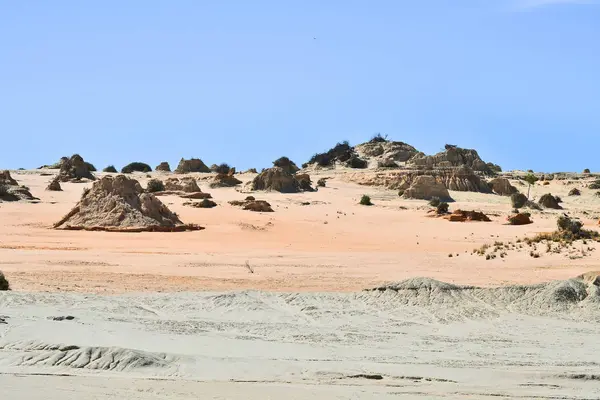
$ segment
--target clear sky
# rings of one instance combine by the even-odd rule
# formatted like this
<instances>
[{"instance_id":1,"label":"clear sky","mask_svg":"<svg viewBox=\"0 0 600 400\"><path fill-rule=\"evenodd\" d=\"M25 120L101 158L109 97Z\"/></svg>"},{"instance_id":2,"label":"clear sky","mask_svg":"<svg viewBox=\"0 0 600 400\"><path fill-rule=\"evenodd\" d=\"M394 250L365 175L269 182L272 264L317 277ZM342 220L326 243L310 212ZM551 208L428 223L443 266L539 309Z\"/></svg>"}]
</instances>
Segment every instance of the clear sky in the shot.
<instances>
[{"instance_id":1,"label":"clear sky","mask_svg":"<svg viewBox=\"0 0 600 400\"><path fill-rule=\"evenodd\" d=\"M594 1L544 0L179 0L98 0L94 1L0 0L0 168L35 168L76 152L100 168L112 163L119 168L130 161L144 161L154 166L168 160L173 168L181 157L201 157L207 164L227 162L241 169L266 166L283 154L299 163L345 139L356 145L378 132L408 143L429 154L441 150L446 143L477 149L484 160L499 163L502 167L554 171L600 170L600 4Z\"/></svg>"}]
</instances>

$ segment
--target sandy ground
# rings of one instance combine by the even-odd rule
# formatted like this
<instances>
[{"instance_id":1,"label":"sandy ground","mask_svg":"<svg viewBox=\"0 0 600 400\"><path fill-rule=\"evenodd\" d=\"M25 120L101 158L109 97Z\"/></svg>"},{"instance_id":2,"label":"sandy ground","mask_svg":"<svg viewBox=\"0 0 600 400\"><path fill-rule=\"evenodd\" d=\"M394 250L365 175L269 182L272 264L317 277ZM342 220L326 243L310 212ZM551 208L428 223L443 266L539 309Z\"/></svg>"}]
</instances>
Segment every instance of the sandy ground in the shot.
<instances>
[{"instance_id":1,"label":"sandy ground","mask_svg":"<svg viewBox=\"0 0 600 400\"><path fill-rule=\"evenodd\" d=\"M526 250L491 260L470 253L483 245L554 230L557 211L533 212L534 224L520 227L504 225L511 208L508 197L454 191L452 209L475 209L489 213L492 223L454 223L426 216L427 202L400 199L395 191L356 185L351 175L320 173L331 178L319 192L298 194L254 193L274 205L275 213L254 213L231 206L226 201L247 196L233 189L209 189L206 179L201 186L219 205L211 210L182 207L183 200L172 195L160 198L187 223L198 223L207 229L194 232L133 234L52 230L50 226L74 206L86 184L63 183L63 192L44 192L50 176L40 176L39 171L15 171L12 176L41 199L39 203L0 203L0 269L9 277L13 292L0 292L0 389L4 399L199 399L309 399L417 398L430 399L498 398L515 399L600 399L599 378L600 291L597 286L567 279L599 267L596 245L589 242L585 257L572 259L565 254L544 253L533 259ZM566 213L580 217L588 227L597 227L600 198L580 182L553 181L549 186L536 185L531 191L534 198L549 192L562 197ZM424 279L378 291L361 290L424 275L445 282L485 287L473 289L450 286ZM368 208L357 204L361 194L370 194L375 205ZM496 288L508 284L532 284L557 280L553 284ZM582 197L566 196L572 187L582 188ZM145 187L146 174L139 174L138 178ZM72 315L70 320L52 319ZM254 274L243 265L248 261Z\"/></svg>"},{"instance_id":2,"label":"sandy ground","mask_svg":"<svg viewBox=\"0 0 600 400\"><path fill-rule=\"evenodd\" d=\"M598 351L600 289L571 281L529 288L479 289L446 289L441 283L419 280L398 290L346 293L209 292L105 296L100 295L8 293L0 294L0 307L7 323L0 325L0 385L4 398L35 399L75 398L80 399L196 399L202 392L203 398L222 399L300 399L417 398L436 399L491 398L597 399L600 395ZM54 321L54 317L73 316L72 320Z\"/></svg>"},{"instance_id":3,"label":"sandy ground","mask_svg":"<svg viewBox=\"0 0 600 400\"><path fill-rule=\"evenodd\" d=\"M41 199L40 204L0 203L0 269L10 276L13 287L17 290L117 293L133 291L176 291L250 289L289 291L354 291L385 282L420 276L426 276L449 282L487 286L514 283L529 283L568 278L596 268L598 255L572 260L561 254L544 254L538 259L531 258L527 252L489 261L471 254L472 250L486 243L514 240L518 237L554 230L557 211L534 212L534 224L522 227L506 226L505 219L511 210L509 198L487 194L452 192L456 201L451 208L484 210L494 220L489 223L452 223L426 216L427 202L400 199L394 191L348 183L344 176L336 175L319 192L286 195L275 193L259 193L256 198L268 200L274 205L275 213L252 213L227 204L228 200L243 199L246 195L231 188L210 190L206 181L201 186L219 205L212 209L196 209L182 206L183 200L172 195L160 198L187 223L197 223L207 228L200 232L122 234L95 232L56 231L48 228L74 206L87 184L63 183L63 192L43 191L51 176L40 176L39 171L14 171L13 177L30 188L33 194ZM534 197L549 192L562 197L567 211L582 218L587 226L596 226L600 201L593 190L583 189L581 184L555 180L548 186L536 185L531 192ZM370 194L375 206L367 207L356 204L363 193ZM582 188L583 196L570 198L566 193L573 187ZM251 275L244 265L247 260L255 270ZM138 176L143 187L148 179L144 173ZM246 182L253 175L241 175Z\"/></svg>"}]
</instances>

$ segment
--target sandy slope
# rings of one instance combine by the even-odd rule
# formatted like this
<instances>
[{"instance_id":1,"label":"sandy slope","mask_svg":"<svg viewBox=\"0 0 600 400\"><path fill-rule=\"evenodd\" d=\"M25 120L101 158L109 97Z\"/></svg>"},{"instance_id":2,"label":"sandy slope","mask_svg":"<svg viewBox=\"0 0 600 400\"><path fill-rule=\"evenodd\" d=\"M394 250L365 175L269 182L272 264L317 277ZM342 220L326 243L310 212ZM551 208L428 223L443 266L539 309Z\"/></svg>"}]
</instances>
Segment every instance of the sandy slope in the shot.
<instances>
[{"instance_id":1,"label":"sandy slope","mask_svg":"<svg viewBox=\"0 0 600 400\"><path fill-rule=\"evenodd\" d=\"M0 386L6 398L43 399L73 398L192 399L203 393L206 398L319 398L417 398L440 399L477 398L535 398L594 399L600 397L598 350L600 289L577 281L558 282L547 285L484 290L452 287L428 280L417 280L400 284L389 290L345 294L238 292L223 292L105 296L92 295L0 293L0 307L8 323L0 326ZM72 314L73 320L56 321L48 318Z\"/></svg>"},{"instance_id":2,"label":"sandy slope","mask_svg":"<svg viewBox=\"0 0 600 400\"><path fill-rule=\"evenodd\" d=\"M270 290L353 291L384 282L416 276L428 276L445 281L483 285L541 282L550 279L564 279L595 268L597 255L571 260L563 255L549 254L535 260L526 253L489 261L470 254L473 249L485 243L511 240L524 235L553 230L557 210L534 214L535 223L524 228L503 225L511 207L507 198L493 195L457 192L451 194L457 201L451 208L478 209L491 213L493 223L458 224L426 217L426 202L401 199L392 191L349 183L346 175L321 172L322 176L333 176L327 187L317 192L287 195L276 193L258 193L257 197L272 202L276 213L256 214L226 204L228 200L241 199L246 195L231 189L209 189L206 180L200 187L211 193L219 206L213 209L195 209L181 206L183 199L173 196L161 197L185 222L202 224L205 231L172 234L156 233L126 234L54 231L48 228L75 204L86 184L63 183L64 192L47 192L43 190L51 176L40 176L39 171L14 171L13 176L42 200L39 204L0 203L0 269L10 276L13 287L18 290L97 292L212 290L248 288ZM591 190L583 189L583 196L575 198L566 196L569 189L580 184L554 181L550 186L536 186L533 190L534 197L549 192L561 195L569 212L581 216L588 226L596 225L600 200ZM376 206L366 207L356 204L363 192L371 195ZM247 259L256 272L251 275L243 265ZM140 173L139 178L144 187L148 178ZM246 182L253 175L239 175Z\"/></svg>"}]
</instances>

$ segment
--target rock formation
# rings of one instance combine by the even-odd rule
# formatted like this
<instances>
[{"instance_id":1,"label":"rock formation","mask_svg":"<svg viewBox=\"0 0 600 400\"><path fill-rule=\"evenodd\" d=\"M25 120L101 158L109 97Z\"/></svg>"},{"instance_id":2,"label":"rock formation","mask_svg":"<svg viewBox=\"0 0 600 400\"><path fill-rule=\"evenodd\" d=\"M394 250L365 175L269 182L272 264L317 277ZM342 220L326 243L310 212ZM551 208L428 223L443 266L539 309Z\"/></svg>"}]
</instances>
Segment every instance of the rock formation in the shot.
<instances>
[{"instance_id":1,"label":"rock formation","mask_svg":"<svg viewBox=\"0 0 600 400\"><path fill-rule=\"evenodd\" d=\"M171 169L169 163L165 161L166 162L161 162L160 164L155 167L155 171L167 172L171 172Z\"/></svg>"},{"instance_id":2,"label":"rock formation","mask_svg":"<svg viewBox=\"0 0 600 400\"><path fill-rule=\"evenodd\" d=\"M551 194L544 194L539 200L538 202L541 206L545 208L556 209L562 209L557 198Z\"/></svg>"},{"instance_id":3,"label":"rock formation","mask_svg":"<svg viewBox=\"0 0 600 400\"><path fill-rule=\"evenodd\" d=\"M293 174L300 170L299 169L296 164L287 157L280 157L280 158L274 161L273 163L274 167L278 167L283 169L285 171L290 174Z\"/></svg>"},{"instance_id":4,"label":"rock formation","mask_svg":"<svg viewBox=\"0 0 600 400\"><path fill-rule=\"evenodd\" d=\"M495 178L488 183L494 193L504 196L510 196L518 192L518 191L515 187L511 185L509 180L505 178Z\"/></svg>"},{"instance_id":5,"label":"rock formation","mask_svg":"<svg viewBox=\"0 0 600 400\"><path fill-rule=\"evenodd\" d=\"M30 193L29 189L23 186L19 186L18 182L12 178L8 170L0 171L0 202L4 201L35 200L39 200Z\"/></svg>"},{"instance_id":6,"label":"rock formation","mask_svg":"<svg viewBox=\"0 0 600 400\"><path fill-rule=\"evenodd\" d=\"M450 214L443 217L451 222L456 222L477 221L489 222L491 221L488 216L481 212L473 211L456 210Z\"/></svg>"},{"instance_id":7,"label":"rock formation","mask_svg":"<svg viewBox=\"0 0 600 400\"><path fill-rule=\"evenodd\" d=\"M274 211L269 203L263 200L256 200L250 196L243 201L230 201L229 204L236 206L241 206L245 210L257 212L274 212Z\"/></svg>"},{"instance_id":8,"label":"rock formation","mask_svg":"<svg viewBox=\"0 0 600 400\"><path fill-rule=\"evenodd\" d=\"M434 197L438 197L442 200L451 200L448 190L444 184L436 180L435 177L427 175L420 175L415 178L407 189L404 190L403 197L408 198L429 200Z\"/></svg>"},{"instance_id":9,"label":"rock formation","mask_svg":"<svg viewBox=\"0 0 600 400\"><path fill-rule=\"evenodd\" d=\"M409 160L408 164L416 168L422 168L429 169L455 167L466 166L475 171L488 174L494 173L493 168L481 159L476 150L470 149L465 149L452 145L446 145L444 151L431 156L427 156L421 153L415 156Z\"/></svg>"},{"instance_id":10,"label":"rock formation","mask_svg":"<svg viewBox=\"0 0 600 400\"><path fill-rule=\"evenodd\" d=\"M252 190L277 191L283 193L295 193L300 191L300 184L292 174L280 167L274 167L265 170L255 177L251 184Z\"/></svg>"},{"instance_id":11,"label":"rock formation","mask_svg":"<svg viewBox=\"0 0 600 400\"><path fill-rule=\"evenodd\" d=\"M183 204L184 206L188 206L196 208L212 208L218 205L217 204L217 203L207 198L205 198L198 202L184 202Z\"/></svg>"},{"instance_id":12,"label":"rock formation","mask_svg":"<svg viewBox=\"0 0 600 400\"><path fill-rule=\"evenodd\" d=\"M233 187L242 183L243 182L234 177L235 169L230 169L228 173L220 173L215 176L212 182L208 185L212 188L227 187Z\"/></svg>"},{"instance_id":13,"label":"rock formation","mask_svg":"<svg viewBox=\"0 0 600 400\"><path fill-rule=\"evenodd\" d=\"M62 189L58 177L55 177L49 184L46 188L47 191L62 191Z\"/></svg>"},{"instance_id":14,"label":"rock formation","mask_svg":"<svg viewBox=\"0 0 600 400\"><path fill-rule=\"evenodd\" d=\"M170 178L165 181L164 186L166 191L171 191L178 192L176 191L184 192L188 193L201 192L201 190L197 183L196 179L189 177L185 177L183 178Z\"/></svg>"},{"instance_id":15,"label":"rock formation","mask_svg":"<svg viewBox=\"0 0 600 400\"><path fill-rule=\"evenodd\" d=\"M406 162L419 153L414 147L403 142L395 141L383 141L371 140L371 141L355 146L354 150L361 158L374 161L384 166L387 165L391 166L395 162Z\"/></svg>"},{"instance_id":16,"label":"rock formation","mask_svg":"<svg viewBox=\"0 0 600 400\"><path fill-rule=\"evenodd\" d=\"M508 217L507 220L510 225L524 225L531 224L532 222L530 218L530 215L525 213L518 213Z\"/></svg>"},{"instance_id":17,"label":"rock formation","mask_svg":"<svg viewBox=\"0 0 600 400\"><path fill-rule=\"evenodd\" d=\"M44 165L39 167L38 169L60 169L62 165L66 162L68 162L69 158L67 157L61 157L61 158L57 163L50 165Z\"/></svg>"},{"instance_id":18,"label":"rock formation","mask_svg":"<svg viewBox=\"0 0 600 400\"><path fill-rule=\"evenodd\" d=\"M210 169L206 166L202 160L193 158L188 160L182 158L179 163L178 167L176 168L175 173L183 174L188 173L194 172L211 173Z\"/></svg>"},{"instance_id":19,"label":"rock formation","mask_svg":"<svg viewBox=\"0 0 600 400\"><path fill-rule=\"evenodd\" d=\"M302 191L304 191L311 192L316 190L312 188L312 182L310 176L307 174L296 174L295 177L299 184Z\"/></svg>"},{"instance_id":20,"label":"rock formation","mask_svg":"<svg viewBox=\"0 0 600 400\"><path fill-rule=\"evenodd\" d=\"M488 184L477 175L472 169L465 165L455 168L437 171L438 180L441 180L444 185L450 190L457 191L466 191L487 193L491 193L491 189Z\"/></svg>"},{"instance_id":21,"label":"rock formation","mask_svg":"<svg viewBox=\"0 0 600 400\"><path fill-rule=\"evenodd\" d=\"M60 170L58 175L58 179L62 182L66 182L79 181L82 179L96 180L96 178L91 172L88 165L80 155L76 154L69 159L64 161L61 165Z\"/></svg>"},{"instance_id":22,"label":"rock formation","mask_svg":"<svg viewBox=\"0 0 600 400\"><path fill-rule=\"evenodd\" d=\"M53 226L57 229L127 232L156 231L173 231L196 230L203 228L192 225L186 225L159 200L152 194L143 192L138 182L123 175L115 176L105 176L94 183L91 189L85 190L78 204L62 219Z\"/></svg>"}]
</instances>

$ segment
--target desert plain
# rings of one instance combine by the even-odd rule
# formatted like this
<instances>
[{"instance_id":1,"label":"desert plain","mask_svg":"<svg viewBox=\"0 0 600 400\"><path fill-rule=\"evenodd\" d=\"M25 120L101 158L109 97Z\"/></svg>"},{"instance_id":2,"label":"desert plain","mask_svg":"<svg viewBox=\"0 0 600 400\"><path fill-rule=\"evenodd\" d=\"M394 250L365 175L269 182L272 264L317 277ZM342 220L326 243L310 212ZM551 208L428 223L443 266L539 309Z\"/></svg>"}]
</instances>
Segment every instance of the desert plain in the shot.
<instances>
[{"instance_id":1,"label":"desert plain","mask_svg":"<svg viewBox=\"0 0 600 400\"><path fill-rule=\"evenodd\" d=\"M450 190L450 210L476 210L485 213L491 221L451 222L432 213L428 201L401 197L396 189L374 184L385 171L342 169L311 169L312 182L325 178L327 184L316 191L293 193L244 190L257 174L235 173L242 184L235 187L209 187L215 173L187 173L218 205L212 208L194 208L182 205L187 200L173 194L156 196L183 221L205 229L180 232L113 232L53 229L53 225L71 210L94 181L61 182L62 191L45 191L53 173L46 169L10 171L13 178L28 188L38 201L0 202L0 268L13 290L0 292L0 386L4 399L174 399L314 399L403 398L448 399L479 398L600 399L600 304L598 243L594 240L573 242L560 251L543 243L523 246L521 239L556 230L558 216L566 213L596 232L600 215L600 196L586 186L595 179L592 175L567 174L564 179L540 180L530 187L532 200L548 192L561 198L562 209L531 210L532 224L517 226L506 223L513 210L510 197L489 193ZM275 212L252 212L228 203L252 195L269 203ZM172 172L128 173L145 188L149 180L180 176ZM529 190L516 172L507 178L521 193ZM358 204L364 194L370 196L372 206ZM487 245L490 258L475 251ZM97 172L96 177L119 175ZM568 195L576 187L581 195Z\"/></svg>"}]
</instances>

